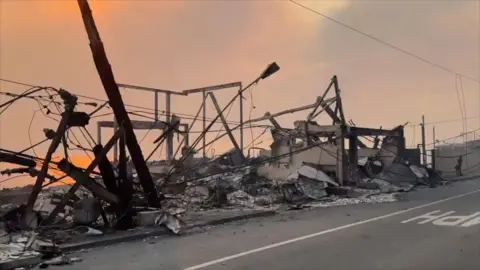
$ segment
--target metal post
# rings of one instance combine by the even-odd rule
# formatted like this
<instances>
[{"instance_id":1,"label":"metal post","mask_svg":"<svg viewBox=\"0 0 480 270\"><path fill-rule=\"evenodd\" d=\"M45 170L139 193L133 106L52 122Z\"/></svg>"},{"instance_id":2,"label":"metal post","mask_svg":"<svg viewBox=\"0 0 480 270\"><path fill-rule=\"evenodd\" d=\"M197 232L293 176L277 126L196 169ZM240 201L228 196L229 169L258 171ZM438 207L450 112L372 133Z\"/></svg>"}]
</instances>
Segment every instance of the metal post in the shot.
<instances>
[{"instance_id":1,"label":"metal post","mask_svg":"<svg viewBox=\"0 0 480 270\"><path fill-rule=\"evenodd\" d=\"M421 126L422 138L422 151L423 165L426 166L427 166L427 159L426 146L426 142L425 125L425 119L423 114L422 116L422 122Z\"/></svg>"},{"instance_id":2,"label":"metal post","mask_svg":"<svg viewBox=\"0 0 480 270\"><path fill-rule=\"evenodd\" d=\"M203 121L202 119L203 130L201 131L205 132L206 128L206 95L206 91L204 90L202 91L203 103ZM203 139L203 156L205 159L206 155L206 136L204 136Z\"/></svg>"},{"instance_id":3,"label":"metal post","mask_svg":"<svg viewBox=\"0 0 480 270\"><path fill-rule=\"evenodd\" d=\"M155 111L154 118L155 116L155 121L156 123L159 119L158 114L158 91L155 91L154 94L154 107Z\"/></svg>"},{"instance_id":4,"label":"metal post","mask_svg":"<svg viewBox=\"0 0 480 270\"><path fill-rule=\"evenodd\" d=\"M242 92L243 87L241 86L240 85L239 95L240 94L239 99L240 97L239 103L240 101L239 107L240 105L240 148L242 153L244 154L244 142L243 125L243 90Z\"/></svg>"},{"instance_id":5,"label":"metal post","mask_svg":"<svg viewBox=\"0 0 480 270\"><path fill-rule=\"evenodd\" d=\"M171 160L173 156L173 133L171 132L169 132L167 136L167 161L171 161ZM167 124L171 124L171 95L172 94L168 93L166 95L166 120Z\"/></svg>"}]
</instances>

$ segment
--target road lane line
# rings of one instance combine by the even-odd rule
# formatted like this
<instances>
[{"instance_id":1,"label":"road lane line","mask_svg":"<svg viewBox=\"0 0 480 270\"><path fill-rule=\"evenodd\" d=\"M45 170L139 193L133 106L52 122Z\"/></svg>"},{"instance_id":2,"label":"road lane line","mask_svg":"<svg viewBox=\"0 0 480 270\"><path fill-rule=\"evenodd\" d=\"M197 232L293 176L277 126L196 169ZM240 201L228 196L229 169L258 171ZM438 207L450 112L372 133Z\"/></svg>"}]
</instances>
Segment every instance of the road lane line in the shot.
<instances>
[{"instance_id":1,"label":"road lane line","mask_svg":"<svg viewBox=\"0 0 480 270\"><path fill-rule=\"evenodd\" d=\"M234 259L278 247L308 239L322 235L338 231L352 227L372 222L391 217L413 211L419 209L438 204L455 199L480 192L480 189L469 192L457 195L436 201L418 206L402 210L388 214L357 222L330 229L307 235L276 243L242 252L203 263L185 268L182 270L195 270L200 269Z\"/></svg>"}]
</instances>

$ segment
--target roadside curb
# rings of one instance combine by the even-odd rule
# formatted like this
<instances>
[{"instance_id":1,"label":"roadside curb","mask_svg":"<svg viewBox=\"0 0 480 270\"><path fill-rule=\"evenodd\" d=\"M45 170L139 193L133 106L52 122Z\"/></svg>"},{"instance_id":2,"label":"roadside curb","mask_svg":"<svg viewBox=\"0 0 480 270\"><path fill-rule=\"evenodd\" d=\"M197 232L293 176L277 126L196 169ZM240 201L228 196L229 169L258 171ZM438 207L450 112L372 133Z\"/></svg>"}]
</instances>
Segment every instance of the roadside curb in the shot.
<instances>
[{"instance_id":1,"label":"roadside curb","mask_svg":"<svg viewBox=\"0 0 480 270\"><path fill-rule=\"evenodd\" d=\"M126 242L131 242L143 239L148 237L172 235L172 233L163 227L154 229L147 230L132 234L124 235L111 235L107 237L97 238L75 243L63 244L58 245L63 252L70 252L97 247L106 246ZM229 223L242 220L273 216L277 214L277 211L262 211L245 214L241 214L229 217L216 219L204 222L201 222L187 226L185 230ZM0 262L0 270L9 270L22 267L26 267L36 265L42 262L42 255L3 262Z\"/></svg>"},{"instance_id":2,"label":"roadside curb","mask_svg":"<svg viewBox=\"0 0 480 270\"><path fill-rule=\"evenodd\" d=\"M11 260L0 262L0 269L3 270L9 270L24 267L40 264L43 260L42 255L38 255L36 256L35 256L24 258L13 260Z\"/></svg>"},{"instance_id":3,"label":"roadside curb","mask_svg":"<svg viewBox=\"0 0 480 270\"><path fill-rule=\"evenodd\" d=\"M451 178L445 178L445 180L453 182L465 181L470 180L477 179L475 178L480 178L480 175L474 175L470 176L467 176Z\"/></svg>"},{"instance_id":4,"label":"roadside curb","mask_svg":"<svg viewBox=\"0 0 480 270\"><path fill-rule=\"evenodd\" d=\"M116 244L126 242L130 242L140 240L145 238L157 236L172 235L170 231L163 227L155 229L146 231L142 231L137 233L126 235L113 235L110 237L104 237L100 239L94 239L80 242L76 243L64 244L59 245L60 249L65 252L70 252L85 249ZM263 211L251 213L237 215L235 216L229 217L212 220L205 222L201 222L187 226L184 230L188 230L194 228L199 228L216 225L224 224L236 221L256 218L263 217L273 216L278 213L275 211Z\"/></svg>"}]
</instances>

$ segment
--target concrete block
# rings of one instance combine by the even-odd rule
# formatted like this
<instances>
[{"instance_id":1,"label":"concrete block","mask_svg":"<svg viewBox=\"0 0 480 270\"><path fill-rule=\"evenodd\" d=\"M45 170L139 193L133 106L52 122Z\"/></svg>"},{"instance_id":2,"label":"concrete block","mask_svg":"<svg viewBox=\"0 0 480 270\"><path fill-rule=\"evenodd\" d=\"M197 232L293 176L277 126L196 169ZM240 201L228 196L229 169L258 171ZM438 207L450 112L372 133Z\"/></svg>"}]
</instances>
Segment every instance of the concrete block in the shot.
<instances>
[{"instance_id":1,"label":"concrete block","mask_svg":"<svg viewBox=\"0 0 480 270\"><path fill-rule=\"evenodd\" d=\"M90 224L96 221L100 217L101 213L101 205L99 200L95 198L85 198L75 203L74 208L74 214L73 219L76 224Z\"/></svg>"},{"instance_id":2,"label":"concrete block","mask_svg":"<svg viewBox=\"0 0 480 270\"><path fill-rule=\"evenodd\" d=\"M146 227L155 225L155 219L159 216L165 211L161 210L154 210L152 211L142 211L137 213L137 225L139 226Z\"/></svg>"}]
</instances>

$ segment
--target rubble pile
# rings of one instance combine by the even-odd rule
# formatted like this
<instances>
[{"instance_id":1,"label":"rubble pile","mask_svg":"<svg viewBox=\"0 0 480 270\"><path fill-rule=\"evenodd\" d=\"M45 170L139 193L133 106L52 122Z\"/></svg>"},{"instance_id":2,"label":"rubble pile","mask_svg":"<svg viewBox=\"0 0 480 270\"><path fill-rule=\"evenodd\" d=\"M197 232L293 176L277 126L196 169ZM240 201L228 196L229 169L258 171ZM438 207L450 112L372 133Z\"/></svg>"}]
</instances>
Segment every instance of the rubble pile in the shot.
<instances>
[{"instance_id":1,"label":"rubble pile","mask_svg":"<svg viewBox=\"0 0 480 270\"><path fill-rule=\"evenodd\" d=\"M51 260L43 262L42 266L68 264L78 260L62 256L58 244L110 234L120 230L131 230L137 227L164 227L175 234L180 234L188 224L184 220L190 220L192 214L216 209L291 210L312 207L327 207L366 203L380 203L397 201L397 192L408 192L419 186L434 187L443 184L443 179L434 171L404 160L395 151L399 146L391 137L379 148L361 148L356 155L363 153L354 164L351 150L340 151L339 146L327 140L322 142L319 137L307 144L301 130L302 124L296 121L297 130L286 132L281 128L272 130L273 141L270 153L254 157L244 157L242 151L233 149L216 158L186 159L150 162L147 166L154 185L155 196L162 203L152 207L151 196L145 193L143 178L131 161L113 164L105 159L98 164L100 171L94 178L85 177L83 170L63 161L58 166L65 166L65 171L78 183L72 186L55 186L40 190L30 211L25 203L34 188L29 188L27 193L8 189L0 192L1 206L2 260L49 254ZM309 130L321 129L330 132L335 128L325 128L309 121ZM22 200L10 200L12 194L23 194ZM300 136L301 141L294 144L290 143ZM346 161L340 162L340 155Z\"/></svg>"}]
</instances>

